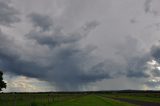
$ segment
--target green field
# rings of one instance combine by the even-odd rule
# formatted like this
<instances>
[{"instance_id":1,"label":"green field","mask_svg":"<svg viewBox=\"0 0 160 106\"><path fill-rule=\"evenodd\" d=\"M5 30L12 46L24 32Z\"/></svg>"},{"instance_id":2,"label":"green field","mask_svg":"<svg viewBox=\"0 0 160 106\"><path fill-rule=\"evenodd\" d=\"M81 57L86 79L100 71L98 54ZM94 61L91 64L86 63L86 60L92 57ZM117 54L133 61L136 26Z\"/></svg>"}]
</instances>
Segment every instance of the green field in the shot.
<instances>
[{"instance_id":1,"label":"green field","mask_svg":"<svg viewBox=\"0 0 160 106\"><path fill-rule=\"evenodd\" d=\"M117 101L110 99L95 95L88 95L86 96L85 96L78 98L66 101L60 102L56 102L52 104L49 105L51 106L136 106L128 103L126 103Z\"/></svg>"},{"instance_id":2,"label":"green field","mask_svg":"<svg viewBox=\"0 0 160 106\"><path fill-rule=\"evenodd\" d=\"M128 102L120 101L113 98L127 98L132 100L147 101L156 103L160 103L160 96L159 94L141 93L70 93L72 94L68 93L15 93L17 94L11 93L8 94L2 93L0 95L0 106L138 106L136 105Z\"/></svg>"},{"instance_id":3,"label":"green field","mask_svg":"<svg viewBox=\"0 0 160 106\"><path fill-rule=\"evenodd\" d=\"M121 94L117 93L112 93L114 94L109 94L105 95L107 94L102 94L102 96L112 98L112 97L115 98L125 98L133 100L138 100L142 101L151 102L160 103L160 95L158 92L157 94L153 93L119 93Z\"/></svg>"}]
</instances>

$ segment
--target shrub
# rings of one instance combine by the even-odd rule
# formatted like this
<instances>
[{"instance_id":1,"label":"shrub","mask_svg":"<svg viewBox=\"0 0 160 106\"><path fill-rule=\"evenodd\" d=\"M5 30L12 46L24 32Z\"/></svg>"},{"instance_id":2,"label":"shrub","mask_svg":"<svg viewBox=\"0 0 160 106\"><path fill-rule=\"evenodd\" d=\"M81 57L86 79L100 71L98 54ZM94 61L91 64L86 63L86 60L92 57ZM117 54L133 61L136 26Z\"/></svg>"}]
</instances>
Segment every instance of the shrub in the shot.
<instances>
[{"instance_id":1,"label":"shrub","mask_svg":"<svg viewBox=\"0 0 160 106\"><path fill-rule=\"evenodd\" d=\"M32 101L31 106L37 106L39 105L35 102L33 102Z\"/></svg>"}]
</instances>

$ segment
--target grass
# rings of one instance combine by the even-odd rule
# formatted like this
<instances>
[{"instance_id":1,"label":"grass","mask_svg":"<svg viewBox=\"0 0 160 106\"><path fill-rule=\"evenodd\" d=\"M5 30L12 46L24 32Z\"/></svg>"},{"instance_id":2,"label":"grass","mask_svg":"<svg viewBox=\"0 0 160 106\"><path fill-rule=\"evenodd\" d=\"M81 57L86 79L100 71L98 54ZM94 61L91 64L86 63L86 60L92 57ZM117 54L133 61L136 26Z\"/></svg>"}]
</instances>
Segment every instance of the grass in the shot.
<instances>
[{"instance_id":1,"label":"grass","mask_svg":"<svg viewBox=\"0 0 160 106\"><path fill-rule=\"evenodd\" d=\"M135 106L135 105L123 102L116 101L111 99L109 99L95 95L86 95L88 96L84 96L79 98L66 101L62 102L57 102L49 105L52 106Z\"/></svg>"},{"instance_id":2,"label":"grass","mask_svg":"<svg viewBox=\"0 0 160 106\"><path fill-rule=\"evenodd\" d=\"M69 100L73 98L77 98L82 95L80 94L72 94L74 95L68 94L0 94L0 106L47 106L52 103L57 102Z\"/></svg>"},{"instance_id":3,"label":"grass","mask_svg":"<svg viewBox=\"0 0 160 106\"><path fill-rule=\"evenodd\" d=\"M21 94L23 93L18 94L8 93L10 94L0 93L0 106L135 106L135 105L124 102L122 102L115 100L109 98L113 97L122 98L126 98L143 101L158 102L160 102L160 96L159 94L155 94L147 93L148 94L142 93L103 93L99 94L91 93L90 94L86 93L76 93L72 94L68 93L69 94L63 93L27 93Z\"/></svg>"},{"instance_id":4,"label":"grass","mask_svg":"<svg viewBox=\"0 0 160 106\"><path fill-rule=\"evenodd\" d=\"M103 96L108 97L121 98L128 98L129 99L142 101L151 102L160 103L160 93L158 97L157 94L127 94L129 93L124 94L120 94L116 93L118 94L114 93L116 94L106 94L104 95L103 93Z\"/></svg>"}]
</instances>

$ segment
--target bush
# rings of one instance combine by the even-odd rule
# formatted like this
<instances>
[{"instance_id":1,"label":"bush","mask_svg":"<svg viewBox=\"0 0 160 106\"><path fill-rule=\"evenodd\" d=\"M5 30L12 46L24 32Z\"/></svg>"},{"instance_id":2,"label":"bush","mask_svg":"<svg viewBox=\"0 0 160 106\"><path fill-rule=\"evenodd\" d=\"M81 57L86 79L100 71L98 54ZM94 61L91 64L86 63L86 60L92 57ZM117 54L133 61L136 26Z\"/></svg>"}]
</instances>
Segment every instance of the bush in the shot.
<instances>
[{"instance_id":1,"label":"bush","mask_svg":"<svg viewBox=\"0 0 160 106\"><path fill-rule=\"evenodd\" d=\"M33 102L32 101L31 106L37 106L39 105L35 102Z\"/></svg>"}]
</instances>

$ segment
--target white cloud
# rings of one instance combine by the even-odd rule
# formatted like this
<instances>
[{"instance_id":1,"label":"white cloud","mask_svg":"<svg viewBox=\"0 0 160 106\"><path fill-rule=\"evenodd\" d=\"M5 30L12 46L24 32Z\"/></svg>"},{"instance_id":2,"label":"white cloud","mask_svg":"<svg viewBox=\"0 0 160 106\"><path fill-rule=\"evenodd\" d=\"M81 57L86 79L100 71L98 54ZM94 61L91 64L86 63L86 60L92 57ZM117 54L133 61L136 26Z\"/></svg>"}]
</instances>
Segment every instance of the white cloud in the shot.
<instances>
[{"instance_id":1,"label":"white cloud","mask_svg":"<svg viewBox=\"0 0 160 106\"><path fill-rule=\"evenodd\" d=\"M4 75L6 76L4 77L7 84L7 89L3 91L7 92L11 92L9 91L16 92L39 92L52 91L56 89L48 83L49 82L39 80L35 78L31 78L24 76L15 76L7 74L8 75Z\"/></svg>"}]
</instances>

